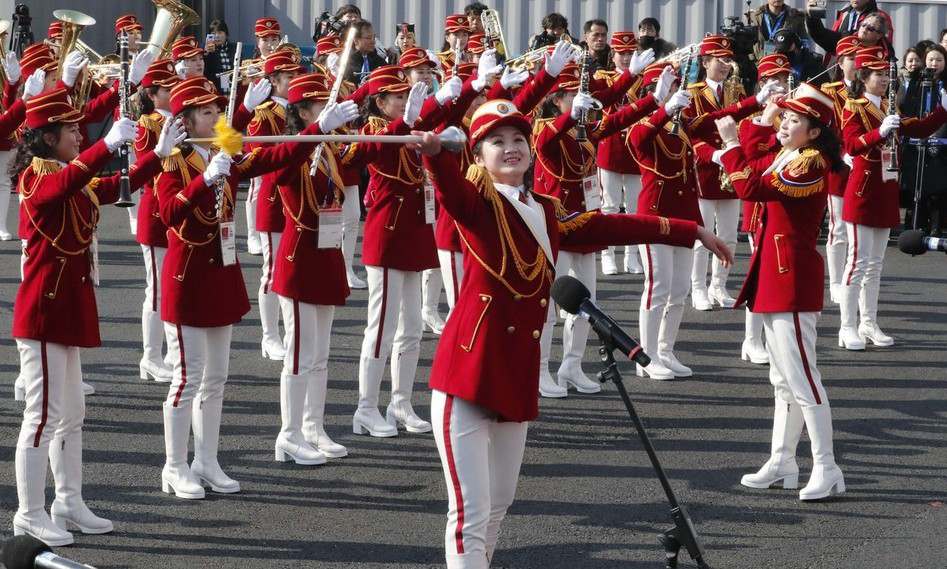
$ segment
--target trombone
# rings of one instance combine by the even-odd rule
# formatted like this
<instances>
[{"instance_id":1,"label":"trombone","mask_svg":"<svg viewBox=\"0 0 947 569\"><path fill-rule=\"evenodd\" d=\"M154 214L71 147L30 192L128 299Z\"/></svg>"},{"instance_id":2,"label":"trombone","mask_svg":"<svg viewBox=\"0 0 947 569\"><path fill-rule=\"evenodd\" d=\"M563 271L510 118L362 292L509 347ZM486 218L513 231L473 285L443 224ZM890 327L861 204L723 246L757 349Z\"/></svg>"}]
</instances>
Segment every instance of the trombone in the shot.
<instances>
[{"instance_id":1,"label":"trombone","mask_svg":"<svg viewBox=\"0 0 947 569\"><path fill-rule=\"evenodd\" d=\"M542 61L551 46L548 45L528 51L521 55L511 59L506 60L505 64L509 67L515 70L530 70L534 68L536 64ZM584 52L580 46L572 42L568 35L565 35L563 39L572 46L575 53L576 58L584 56Z\"/></svg>"}]
</instances>

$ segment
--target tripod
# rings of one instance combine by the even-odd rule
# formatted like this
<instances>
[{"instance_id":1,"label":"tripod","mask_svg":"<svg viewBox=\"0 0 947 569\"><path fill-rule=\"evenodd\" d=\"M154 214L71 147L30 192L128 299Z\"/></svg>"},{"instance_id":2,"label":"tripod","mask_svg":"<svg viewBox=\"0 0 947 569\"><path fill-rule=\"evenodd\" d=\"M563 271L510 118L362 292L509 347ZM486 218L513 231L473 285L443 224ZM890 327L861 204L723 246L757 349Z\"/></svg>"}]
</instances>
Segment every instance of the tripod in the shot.
<instances>
[{"instance_id":1,"label":"tripod","mask_svg":"<svg viewBox=\"0 0 947 569\"><path fill-rule=\"evenodd\" d=\"M664 547L666 555L666 569L676 569L678 565L678 554L682 546L686 548L691 558L696 562L699 569L711 569L703 559L704 553L692 521L684 505L679 503L641 420L637 413L625 387L613 353L617 347L609 334L599 334L603 346L598 350L605 367L598 375L599 382L605 383L610 381L615 384L661 484L671 507L671 516L674 526L658 536L659 543Z\"/></svg>"}]
</instances>

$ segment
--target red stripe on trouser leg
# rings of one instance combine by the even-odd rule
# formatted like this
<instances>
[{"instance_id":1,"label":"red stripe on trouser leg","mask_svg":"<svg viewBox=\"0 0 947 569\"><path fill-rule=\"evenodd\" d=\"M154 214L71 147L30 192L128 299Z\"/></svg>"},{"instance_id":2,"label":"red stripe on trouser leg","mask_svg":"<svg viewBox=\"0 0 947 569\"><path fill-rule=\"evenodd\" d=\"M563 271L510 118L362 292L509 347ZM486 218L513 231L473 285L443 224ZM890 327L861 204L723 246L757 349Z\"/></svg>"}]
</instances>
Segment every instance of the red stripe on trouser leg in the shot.
<instances>
[{"instance_id":1,"label":"red stripe on trouser leg","mask_svg":"<svg viewBox=\"0 0 947 569\"><path fill-rule=\"evenodd\" d=\"M653 260L651 252L650 245L645 245L648 267L648 291L646 309L650 310L652 307L652 302L654 283L654 277Z\"/></svg>"},{"instance_id":2,"label":"red stripe on trouser leg","mask_svg":"<svg viewBox=\"0 0 947 569\"><path fill-rule=\"evenodd\" d=\"M456 305L456 303L459 290L457 278L456 261L456 255L454 251L450 252L451 271L453 291L454 301Z\"/></svg>"},{"instance_id":3,"label":"red stripe on trouser leg","mask_svg":"<svg viewBox=\"0 0 947 569\"><path fill-rule=\"evenodd\" d=\"M457 523L455 531L455 537L457 554L464 554L463 538L464 506L462 491L454 459L451 439L450 426L453 402L453 396L448 395L445 399L445 404L443 416L443 433L445 452L452 485L454 492L457 515Z\"/></svg>"},{"instance_id":4,"label":"red stripe on trouser leg","mask_svg":"<svg viewBox=\"0 0 947 569\"><path fill-rule=\"evenodd\" d=\"M804 370L815 400L816 404L821 404L821 399L814 381L811 372L803 341L802 334L798 312L793 312L793 319L795 327L797 346L798 346L801 359Z\"/></svg>"},{"instance_id":5,"label":"red stripe on trouser leg","mask_svg":"<svg viewBox=\"0 0 947 569\"><path fill-rule=\"evenodd\" d=\"M177 407L186 385L187 381L187 376L184 343L182 329L179 323L176 327L177 339L179 350L179 354L181 370L181 382L174 398L172 406Z\"/></svg>"},{"instance_id":6,"label":"red stripe on trouser leg","mask_svg":"<svg viewBox=\"0 0 947 569\"><path fill-rule=\"evenodd\" d=\"M268 295L272 280L272 271L273 257L275 253L273 250L272 232L266 232L267 235L269 255L267 257L267 266L266 281L264 285L263 293Z\"/></svg>"},{"instance_id":7,"label":"red stripe on trouser leg","mask_svg":"<svg viewBox=\"0 0 947 569\"><path fill-rule=\"evenodd\" d=\"M835 228L835 215L834 211L833 202L830 195L828 200L829 216L829 229L827 241L827 245L832 245L834 236Z\"/></svg>"},{"instance_id":8,"label":"red stripe on trouser leg","mask_svg":"<svg viewBox=\"0 0 947 569\"><path fill-rule=\"evenodd\" d=\"M299 363L300 341L300 322L299 301L294 298L293 303L294 333L293 334L294 343L293 358L293 374L298 375Z\"/></svg>"},{"instance_id":9,"label":"red stripe on trouser leg","mask_svg":"<svg viewBox=\"0 0 947 569\"><path fill-rule=\"evenodd\" d=\"M853 241L852 245L853 249L852 261L849 270L848 276L846 280L846 285L851 285L851 281L855 270L855 266L857 261L858 249L858 235L857 224L852 224L853 232Z\"/></svg>"},{"instance_id":10,"label":"red stripe on trouser leg","mask_svg":"<svg viewBox=\"0 0 947 569\"><path fill-rule=\"evenodd\" d=\"M387 267L383 269L383 282L382 301L380 314L380 318L377 335L375 343L374 358L380 358L380 350L384 328L387 304L388 271Z\"/></svg>"},{"instance_id":11,"label":"red stripe on trouser leg","mask_svg":"<svg viewBox=\"0 0 947 569\"><path fill-rule=\"evenodd\" d=\"M47 355L47 345L45 341L41 341L41 362L43 381L43 398L41 420L34 438L33 447L38 447L45 427L47 423L48 415L48 395L49 385Z\"/></svg>"},{"instance_id":12,"label":"red stripe on trouser leg","mask_svg":"<svg viewBox=\"0 0 947 569\"><path fill-rule=\"evenodd\" d=\"M149 246L149 250L151 254L152 280L152 312L158 312L158 298L157 300L158 282L157 265L155 257L154 247Z\"/></svg>"}]
</instances>

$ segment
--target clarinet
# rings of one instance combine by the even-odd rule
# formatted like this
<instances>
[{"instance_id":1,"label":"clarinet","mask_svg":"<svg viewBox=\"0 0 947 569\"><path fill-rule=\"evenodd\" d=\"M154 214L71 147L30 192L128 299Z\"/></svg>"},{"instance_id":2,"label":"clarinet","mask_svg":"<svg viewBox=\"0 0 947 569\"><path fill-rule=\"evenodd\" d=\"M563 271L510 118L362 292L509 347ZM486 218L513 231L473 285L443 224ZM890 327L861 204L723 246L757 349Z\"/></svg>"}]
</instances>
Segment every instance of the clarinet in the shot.
<instances>
[{"instance_id":1,"label":"clarinet","mask_svg":"<svg viewBox=\"0 0 947 569\"><path fill-rule=\"evenodd\" d=\"M124 32L120 36L119 48L121 63L119 114L121 118L130 118L129 100L130 78L130 68L128 46L128 34ZM121 172L120 177L119 197L114 206L125 208L135 206L131 196L129 172L130 168L129 144L125 143L119 147L119 155Z\"/></svg>"},{"instance_id":2,"label":"clarinet","mask_svg":"<svg viewBox=\"0 0 947 569\"><path fill-rule=\"evenodd\" d=\"M693 51L691 51L684 63L681 67L681 71L679 91L682 92L686 91L688 87L688 83L694 60ZM680 109L675 112L673 119L673 123L671 127L671 134L678 135L681 127L683 109Z\"/></svg>"},{"instance_id":3,"label":"clarinet","mask_svg":"<svg viewBox=\"0 0 947 569\"><path fill-rule=\"evenodd\" d=\"M889 66L888 109L888 116L897 115L897 59L892 56ZM898 157L898 136L897 131L892 131L889 135L885 145L885 149L888 153L888 160L885 165L887 172L895 172L899 170Z\"/></svg>"},{"instance_id":4,"label":"clarinet","mask_svg":"<svg viewBox=\"0 0 947 569\"><path fill-rule=\"evenodd\" d=\"M579 74L580 83L578 92L588 94L589 90L588 65L592 55L588 49L584 52ZM588 110L581 110L577 122L575 139L580 142L588 140L586 127L586 123L588 119Z\"/></svg>"}]
</instances>

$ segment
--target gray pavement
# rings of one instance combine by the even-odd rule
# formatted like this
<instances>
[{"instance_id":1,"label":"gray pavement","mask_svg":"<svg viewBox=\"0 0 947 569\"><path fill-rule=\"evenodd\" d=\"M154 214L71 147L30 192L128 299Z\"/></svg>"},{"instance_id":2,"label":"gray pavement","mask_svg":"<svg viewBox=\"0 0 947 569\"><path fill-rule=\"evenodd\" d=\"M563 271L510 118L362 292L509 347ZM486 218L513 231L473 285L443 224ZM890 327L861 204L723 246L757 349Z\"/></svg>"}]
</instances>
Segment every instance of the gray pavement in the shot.
<instances>
[{"instance_id":1,"label":"gray pavement","mask_svg":"<svg viewBox=\"0 0 947 569\"><path fill-rule=\"evenodd\" d=\"M441 567L447 493L431 435L407 435L381 440L351 435L350 421L356 400L358 356L366 309L366 291L354 291L347 306L337 311L332 342L327 419L329 433L350 449L350 456L319 467L302 467L273 461L273 443L279 426L278 383L280 363L260 359L259 320L255 305L260 258L240 255L254 309L234 330L220 462L242 485L243 493L197 501L176 500L159 492L163 447L160 405L167 387L137 379L143 270L140 250L130 237L124 211L106 207L100 229L103 286L97 291L104 347L82 352L84 375L99 391L87 402L84 497L97 512L115 521L116 532L105 536L83 536L60 553L99 567ZM819 365L834 409L836 454L846 476L848 494L829 503L803 504L792 491L743 489L738 478L763 463L768 454L772 400L765 367L746 364L738 359L743 327L743 311L686 312L677 355L697 371L692 379L663 382L635 379L626 364L627 384L680 499L688 504L712 566L739 569L755 567L848 569L882 567L945 568L947 435L947 357L947 258L939 253L911 259L891 247L885 268L879 320L897 340L895 347L851 354L836 347L838 308L829 305L819 324ZM531 426L517 500L504 524L494 568L660 568L664 564L654 536L668 524L668 506L613 386L602 394L541 401L541 418ZM12 398L12 383L18 369L16 350L9 336L13 300L18 282L18 242L0 243L0 524L6 537L16 505L13 455L21 408ZM600 303L635 335L641 276L623 275L599 279ZM430 397L425 383L437 337L425 333L416 406L427 417ZM747 266L747 244L740 244L738 264L730 283L734 294ZM799 447L803 482L811 469L806 438ZM596 370L595 346L590 341L585 370ZM558 333L552 358L562 351Z\"/></svg>"}]
</instances>

